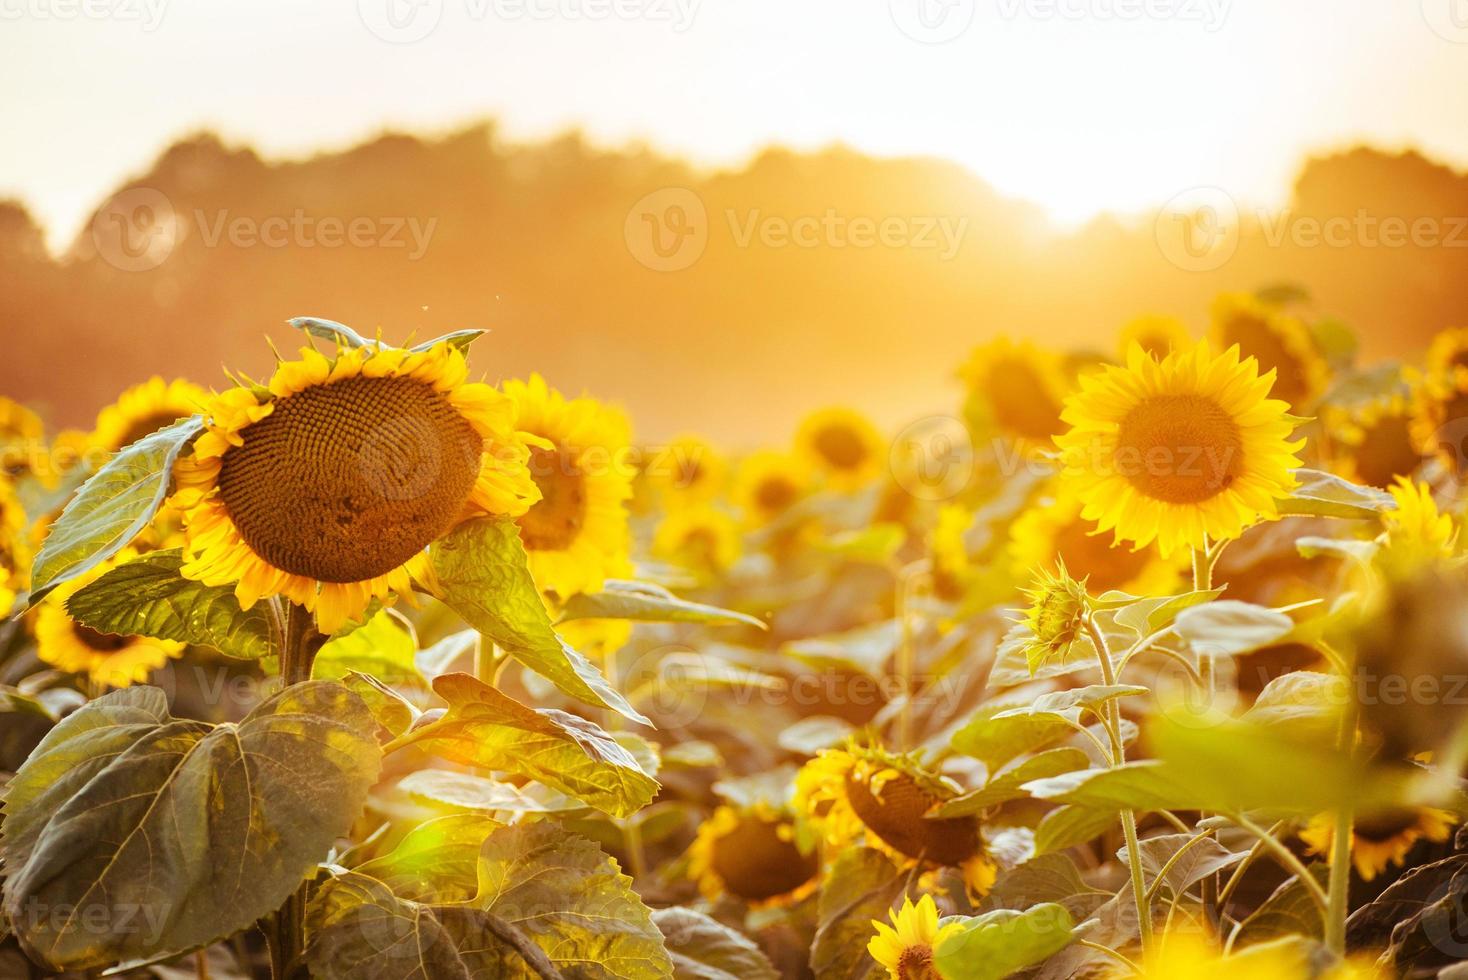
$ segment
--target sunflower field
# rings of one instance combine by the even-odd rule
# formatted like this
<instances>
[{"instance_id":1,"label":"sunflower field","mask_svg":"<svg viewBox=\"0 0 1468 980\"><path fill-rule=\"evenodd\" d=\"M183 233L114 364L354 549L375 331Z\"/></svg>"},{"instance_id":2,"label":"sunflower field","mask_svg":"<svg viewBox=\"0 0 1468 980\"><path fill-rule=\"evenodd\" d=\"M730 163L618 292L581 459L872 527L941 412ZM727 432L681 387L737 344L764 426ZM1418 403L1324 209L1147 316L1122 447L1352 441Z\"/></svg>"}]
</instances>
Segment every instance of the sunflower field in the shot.
<instances>
[{"instance_id":1,"label":"sunflower field","mask_svg":"<svg viewBox=\"0 0 1468 980\"><path fill-rule=\"evenodd\" d=\"M650 446L615 405L535 376L491 382L493 346L472 329L405 346L320 318L295 319L303 345L264 378L144 380L98 414L93 430L50 432L27 406L0 398L0 720L1 977L752 980L908 980L1468 977L1468 795L1468 579L1459 535L1468 460L1468 330L1442 332L1421 363L1358 365L1352 332L1288 290L1218 297L1204 338L1159 315L1133 320L1108 351L1058 350L1003 338L981 345L955 372L966 393L950 413L885 433L856 406L833 406L791 424L788 444L735 452L693 435Z\"/></svg>"}]
</instances>

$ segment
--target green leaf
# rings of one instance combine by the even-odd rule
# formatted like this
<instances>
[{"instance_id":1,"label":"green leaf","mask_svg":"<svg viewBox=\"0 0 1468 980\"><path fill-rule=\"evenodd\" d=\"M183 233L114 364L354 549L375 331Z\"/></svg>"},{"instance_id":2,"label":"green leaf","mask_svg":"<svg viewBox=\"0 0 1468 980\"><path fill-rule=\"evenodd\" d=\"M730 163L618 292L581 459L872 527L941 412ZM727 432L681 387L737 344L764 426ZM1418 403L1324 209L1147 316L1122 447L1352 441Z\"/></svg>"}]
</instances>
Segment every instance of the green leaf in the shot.
<instances>
[{"instance_id":1,"label":"green leaf","mask_svg":"<svg viewBox=\"0 0 1468 980\"><path fill-rule=\"evenodd\" d=\"M625 620L750 625L763 630L769 628L762 620L740 612L681 599L666 589L656 584L609 579L601 592L575 595L564 604L559 622L583 619L621 619Z\"/></svg>"},{"instance_id":2,"label":"green leaf","mask_svg":"<svg viewBox=\"0 0 1468 980\"><path fill-rule=\"evenodd\" d=\"M1035 830L1035 851L1038 856L1060 851L1093 840L1117 824L1117 813L1109 808L1101 809L1071 805L1057 807L1046 814Z\"/></svg>"},{"instance_id":3,"label":"green leaf","mask_svg":"<svg viewBox=\"0 0 1468 980\"><path fill-rule=\"evenodd\" d=\"M1284 882L1254 911L1243 921L1235 941L1236 946L1243 947L1292 935L1319 937L1324 933L1324 918L1315 900L1298 877L1291 877ZM1318 861L1307 869L1323 888L1328 887L1328 865Z\"/></svg>"},{"instance_id":4,"label":"green leaf","mask_svg":"<svg viewBox=\"0 0 1468 980\"><path fill-rule=\"evenodd\" d=\"M472 900L478 890L478 862L480 852L487 838L504 824L481 814L456 814L425 821L412 828L389 853L357 865L353 871L377 880L399 897L422 902L456 902Z\"/></svg>"},{"instance_id":5,"label":"green leaf","mask_svg":"<svg viewBox=\"0 0 1468 980\"><path fill-rule=\"evenodd\" d=\"M168 494L174 462L204 427L200 417L190 417L159 430L120 450L81 486L54 523L34 562L29 602L32 606L59 584L83 574L119 552L145 529Z\"/></svg>"},{"instance_id":6,"label":"green leaf","mask_svg":"<svg viewBox=\"0 0 1468 980\"><path fill-rule=\"evenodd\" d=\"M147 553L113 568L68 598L66 611L75 620L101 633L144 636L210 647L227 656L242 659L258 659L271 653L270 623L264 604L257 604L247 611L241 609L231 586L206 586L183 577L179 571L183 563L180 548Z\"/></svg>"},{"instance_id":7,"label":"green leaf","mask_svg":"<svg viewBox=\"0 0 1468 980\"><path fill-rule=\"evenodd\" d=\"M682 907L672 907L653 911L652 920L663 934L671 958L674 980L779 980L779 974L766 956L752 940L702 913Z\"/></svg>"},{"instance_id":8,"label":"green leaf","mask_svg":"<svg viewBox=\"0 0 1468 980\"><path fill-rule=\"evenodd\" d=\"M154 688L130 689L106 696L76 712L51 732L6 789L4 908L23 946L40 962L74 971L154 956L161 950L189 950L235 933L278 907L358 816L380 766L380 752L371 735L374 723L362 701L335 683L309 682L284 690L255 709L242 723L216 726L168 718L162 692ZM54 915L28 914L35 908L69 911ZM123 928L122 915L146 928Z\"/></svg>"},{"instance_id":9,"label":"green leaf","mask_svg":"<svg viewBox=\"0 0 1468 980\"><path fill-rule=\"evenodd\" d=\"M894 620L885 620L874 624L845 632L829 634L792 641L783 646L781 652L820 669L836 668L877 677L885 676L885 665L896 650L901 638L901 626Z\"/></svg>"},{"instance_id":10,"label":"green leaf","mask_svg":"<svg viewBox=\"0 0 1468 980\"><path fill-rule=\"evenodd\" d=\"M1198 791L1196 787L1179 785L1169 770L1156 760L1144 760L1109 769L1091 769L1072 772L1031 782L1023 788L1033 796L1053 801L1106 810L1112 813L1128 809L1146 810L1204 808L1196 802L1207 794Z\"/></svg>"},{"instance_id":11,"label":"green leaf","mask_svg":"<svg viewBox=\"0 0 1468 980\"><path fill-rule=\"evenodd\" d=\"M351 328L336 321L314 317L296 317L287 320L291 326L313 337L331 342L347 348L358 348L367 346L372 343Z\"/></svg>"},{"instance_id":12,"label":"green leaf","mask_svg":"<svg viewBox=\"0 0 1468 980\"><path fill-rule=\"evenodd\" d=\"M788 751L807 756L813 756L822 750L844 744L855 731L855 726L846 720L831 716L815 715L800 720L784 729L779 735L777 741L780 747Z\"/></svg>"},{"instance_id":13,"label":"green leaf","mask_svg":"<svg viewBox=\"0 0 1468 980\"><path fill-rule=\"evenodd\" d=\"M1045 901L1063 905L1073 917L1083 919L1113 897L1111 893L1097 889L1084 881L1074 862L1067 855L1051 853L1036 856L1001 875L983 902L982 912L1003 908L1022 910Z\"/></svg>"},{"instance_id":14,"label":"green leaf","mask_svg":"<svg viewBox=\"0 0 1468 980\"><path fill-rule=\"evenodd\" d=\"M441 588L441 599L484 636L526 666L547 678L564 694L595 706L608 708L646 726L652 724L611 687L595 666L556 635L528 567L528 561L514 521L483 517L460 525L433 545L430 552Z\"/></svg>"},{"instance_id":15,"label":"green leaf","mask_svg":"<svg viewBox=\"0 0 1468 980\"><path fill-rule=\"evenodd\" d=\"M1324 556L1346 559L1365 565L1369 564L1380 550L1382 546L1376 540L1342 539L1314 536L1305 536L1296 539L1296 548L1301 557L1309 559Z\"/></svg>"},{"instance_id":16,"label":"green leaf","mask_svg":"<svg viewBox=\"0 0 1468 980\"><path fill-rule=\"evenodd\" d=\"M543 794L544 800L533 794L530 788L522 789L512 784L471 774L437 769L425 769L410 773L399 782L399 788L410 795L426 801L462 810L490 813L540 813L583 809L583 804L564 796Z\"/></svg>"},{"instance_id":17,"label":"green leaf","mask_svg":"<svg viewBox=\"0 0 1468 980\"><path fill-rule=\"evenodd\" d=\"M817 980L859 980L877 974L878 966L865 949L872 935L872 920L888 921L888 910L903 888L903 877L887 857L874 849L858 847L841 851L829 872L818 899L818 925L810 956L810 965Z\"/></svg>"},{"instance_id":18,"label":"green leaf","mask_svg":"<svg viewBox=\"0 0 1468 980\"><path fill-rule=\"evenodd\" d=\"M389 609L379 612L358 629L329 641L321 647L313 664L312 676L318 679L339 679L353 672L371 676L389 685L423 688L427 685L416 664L417 644L411 626Z\"/></svg>"},{"instance_id":19,"label":"green leaf","mask_svg":"<svg viewBox=\"0 0 1468 980\"><path fill-rule=\"evenodd\" d=\"M418 709L396 692L374 677L350 670L341 680L342 685L361 698L380 726L393 737L399 736L409 729L420 715Z\"/></svg>"},{"instance_id":20,"label":"green leaf","mask_svg":"<svg viewBox=\"0 0 1468 980\"><path fill-rule=\"evenodd\" d=\"M1119 684L1113 685L1097 684L1048 693L1037 697L1030 705L1005 711L996 716L1000 718L1019 715L1062 714L1076 708L1088 710L1099 717L1105 704L1117 698L1144 695L1150 690L1143 686Z\"/></svg>"},{"instance_id":21,"label":"green leaf","mask_svg":"<svg viewBox=\"0 0 1468 980\"><path fill-rule=\"evenodd\" d=\"M522 775L561 791L616 817L625 817L647 804L658 791L658 784L614 738L587 720L553 709L531 709L469 675L456 673L436 678L433 690L449 704L445 716L419 730L414 740L423 749L461 764Z\"/></svg>"},{"instance_id":22,"label":"green leaf","mask_svg":"<svg viewBox=\"0 0 1468 980\"><path fill-rule=\"evenodd\" d=\"M1351 701L1350 681L1340 675L1306 671L1295 671L1273 679L1262 690L1241 718L1264 726L1284 729L1304 739L1325 739L1339 730L1341 711Z\"/></svg>"},{"instance_id":23,"label":"green leaf","mask_svg":"<svg viewBox=\"0 0 1468 980\"><path fill-rule=\"evenodd\" d=\"M1139 847L1145 887L1150 888L1167 863L1185 845L1189 845L1168 871L1162 886L1174 896L1180 896L1199 881L1239 862L1246 856L1243 852L1231 852L1210 837L1194 842L1194 834L1181 833L1150 837L1139 842ZM1128 849L1124 846L1118 853L1118 859L1124 866L1129 860Z\"/></svg>"},{"instance_id":24,"label":"green leaf","mask_svg":"<svg viewBox=\"0 0 1468 980\"><path fill-rule=\"evenodd\" d=\"M1294 621L1284 613L1251 603L1224 599L1204 603L1179 612L1175 624L1176 633L1187 641L1195 652L1204 656L1236 656L1273 645L1288 636L1294 629Z\"/></svg>"},{"instance_id":25,"label":"green leaf","mask_svg":"<svg viewBox=\"0 0 1468 980\"><path fill-rule=\"evenodd\" d=\"M952 736L950 744L954 751L980 759L991 773L998 771L1017 756L1049 747L1075 733L1075 727L1063 716L1053 711L1010 713L1001 706L980 709L970 721Z\"/></svg>"},{"instance_id":26,"label":"green leaf","mask_svg":"<svg viewBox=\"0 0 1468 980\"><path fill-rule=\"evenodd\" d=\"M1212 600L1223 593L1223 588L1208 590L1192 591L1178 595L1140 599L1114 611L1114 622L1140 636L1148 636L1172 624L1183 610Z\"/></svg>"},{"instance_id":27,"label":"green leaf","mask_svg":"<svg viewBox=\"0 0 1468 980\"><path fill-rule=\"evenodd\" d=\"M1057 748L1039 754L1023 761L991 778L985 786L946 802L932 816L942 818L976 815L993 806L1029 795L1020 787L1031 781L1085 768L1089 765L1089 759L1085 752L1076 748Z\"/></svg>"},{"instance_id":28,"label":"green leaf","mask_svg":"<svg viewBox=\"0 0 1468 980\"><path fill-rule=\"evenodd\" d=\"M1350 519L1376 520L1382 512L1395 509L1395 502L1389 494L1381 490L1352 483L1332 474L1306 468L1293 471L1300 484L1291 494L1277 503L1280 515L1300 515Z\"/></svg>"},{"instance_id":29,"label":"green leaf","mask_svg":"<svg viewBox=\"0 0 1468 980\"><path fill-rule=\"evenodd\" d=\"M1070 913L1060 904L1042 903L1022 912L1006 909L992 911L979 916L957 918L961 929L940 941L934 951L934 965L945 980L999 980L1040 963L1070 944L1074 938L1074 925Z\"/></svg>"},{"instance_id":30,"label":"green leaf","mask_svg":"<svg viewBox=\"0 0 1468 980\"><path fill-rule=\"evenodd\" d=\"M472 343L487 332L487 330L470 328L453 331L409 348L413 353L422 352L443 343L448 343L466 354Z\"/></svg>"}]
</instances>

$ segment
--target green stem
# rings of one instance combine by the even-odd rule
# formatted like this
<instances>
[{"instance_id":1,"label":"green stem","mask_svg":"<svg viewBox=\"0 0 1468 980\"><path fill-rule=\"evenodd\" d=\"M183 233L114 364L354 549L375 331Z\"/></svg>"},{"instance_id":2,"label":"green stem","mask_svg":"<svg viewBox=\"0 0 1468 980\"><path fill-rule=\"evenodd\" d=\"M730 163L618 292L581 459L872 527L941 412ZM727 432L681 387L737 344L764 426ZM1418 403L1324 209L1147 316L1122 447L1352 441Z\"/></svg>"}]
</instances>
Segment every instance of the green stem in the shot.
<instances>
[{"instance_id":1,"label":"green stem","mask_svg":"<svg viewBox=\"0 0 1468 980\"><path fill-rule=\"evenodd\" d=\"M1213 587L1213 566L1224 545L1220 543L1211 549L1205 534L1203 548L1193 548L1192 557L1193 583L1194 591L1210 591ZM1210 655L1202 654L1199 658L1198 670L1194 677L1208 704L1213 705L1216 696L1217 680L1214 662ZM1205 916L1215 923L1219 920L1220 909L1218 900L1219 890L1218 875L1208 875L1202 883L1202 899ZM1206 818L1209 814L1200 812L1200 818Z\"/></svg>"},{"instance_id":2,"label":"green stem","mask_svg":"<svg viewBox=\"0 0 1468 980\"><path fill-rule=\"evenodd\" d=\"M1290 850L1269 832L1241 814L1230 814L1229 819L1238 826L1256 837L1272 855L1291 873L1296 876L1323 914L1328 910L1328 896L1318 881Z\"/></svg>"},{"instance_id":3,"label":"green stem","mask_svg":"<svg viewBox=\"0 0 1468 980\"><path fill-rule=\"evenodd\" d=\"M1143 875L1135 812L1129 809L1121 812L1120 819L1127 848L1131 883L1133 889L1142 948L1144 955L1151 951L1153 943L1153 924ZM1086 616L1085 626L1092 642L1105 684L1111 686L1117 683L1109 649L1103 635L1091 616ZM1121 732L1121 715L1115 698L1107 702L1104 724L1111 738L1113 767L1122 765L1125 761L1125 747Z\"/></svg>"},{"instance_id":4,"label":"green stem","mask_svg":"<svg viewBox=\"0 0 1468 980\"><path fill-rule=\"evenodd\" d=\"M1348 804L1340 806L1335 815L1328 881L1328 899L1325 922L1325 942L1328 949L1338 956L1344 955L1346 921L1349 910L1349 886L1351 874L1351 841L1353 829L1353 808ZM1356 718L1353 706L1348 705L1343 714L1339 736L1339 750L1349 756L1353 752L1356 738Z\"/></svg>"}]
</instances>

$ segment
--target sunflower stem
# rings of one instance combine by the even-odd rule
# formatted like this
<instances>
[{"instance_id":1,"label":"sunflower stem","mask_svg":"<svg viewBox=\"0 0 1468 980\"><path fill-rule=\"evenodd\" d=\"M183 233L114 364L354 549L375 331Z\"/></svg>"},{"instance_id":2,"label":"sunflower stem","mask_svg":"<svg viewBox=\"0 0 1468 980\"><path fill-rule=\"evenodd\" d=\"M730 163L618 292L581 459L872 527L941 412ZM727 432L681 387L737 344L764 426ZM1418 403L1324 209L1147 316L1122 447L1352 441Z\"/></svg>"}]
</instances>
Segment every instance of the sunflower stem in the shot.
<instances>
[{"instance_id":1,"label":"sunflower stem","mask_svg":"<svg viewBox=\"0 0 1468 980\"><path fill-rule=\"evenodd\" d=\"M1338 808L1335 814L1327 889L1327 902L1324 937L1327 948L1337 956L1344 956L1346 923L1349 910L1349 886L1351 874L1351 845L1353 830L1353 809L1348 803ZM1343 712L1339 740L1340 751L1348 755L1353 751L1356 735L1356 717L1352 705L1348 704Z\"/></svg>"},{"instance_id":2,"label":"sunflower stem","mask_svg":"<svg viewBox=\"0 0 1468 980\"><path fill-rule=\"evenodd\" d=\"M1197 592L1210 591L1213 587L1213 577L1214 563L1224 547L1222 542L1211 544L1205 534L1203 546L1192 550L1193 590ZM1217 679L1213 660L1207 656L1200 656L1197 672L1194 676L1197 684L1210 706L1215 700ZM1219 913L1219 880L1217 874L1207 876L1202 883L1202 896L1204 912L1212 921L1217 922ZM1200 813L1200 818L1206 818L1208 813Z\"/></svg>"},{"instance_id":3,"label":"sunflower stem","mask_svg":"<svg viewBox=\"0 0 1468 980\"><path fill-rule=\"evenodd\" d=\"M1142 867L1135 810L1121 811L1120 819L1127 848L1131 885L1133 890L1141 943L1144 956L1151 951L1153 944L1153 926ZM1087 615L1084 621L1085 627L1092 642L1105 684L1111 686L1116 685L1116 676L1108 645L1093 616ZM1125 745L1121 732L1121 714L1115 698L1107 701L1103 721L1112 742L1112 766L1121 766L1125 761Z\"/></svg>"}]
</instances>

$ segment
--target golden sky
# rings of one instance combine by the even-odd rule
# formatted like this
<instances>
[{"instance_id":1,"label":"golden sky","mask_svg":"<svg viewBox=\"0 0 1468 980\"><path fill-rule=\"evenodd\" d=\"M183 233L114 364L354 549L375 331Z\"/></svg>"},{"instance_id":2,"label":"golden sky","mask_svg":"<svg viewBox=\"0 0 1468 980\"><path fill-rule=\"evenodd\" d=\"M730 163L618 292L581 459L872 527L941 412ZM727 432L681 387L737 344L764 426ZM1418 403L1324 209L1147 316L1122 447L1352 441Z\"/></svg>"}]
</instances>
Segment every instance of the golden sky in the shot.
<instances>
[{"instance_id":1,"label":"golden sky","mask_svg":"<svg viewBox=\"0 0 1468 980\"><path fill-rule=\"evenodd\" d=\"M1216 184L1240 200L1279 204L1303 153L1365 140L1390 149L1412 146L1462 166L1468 155L1468 0L253 0L0 0L0 195L18 196L48 225L53 245L68 241L97 202L120 180L143 171L166 141L205 126L278 157L343 146L391 126L433 133L487 114L501 119L506 137L531 139L576 125L601 144L641 141L713 166L735 164L770 142L809 148L837 141L883 155L931 154L957 160L1005 192L1037 201L1062 223L1075 223L1104 210L1138 210L1195 187Z\"/></svg>"}]
</instances>

